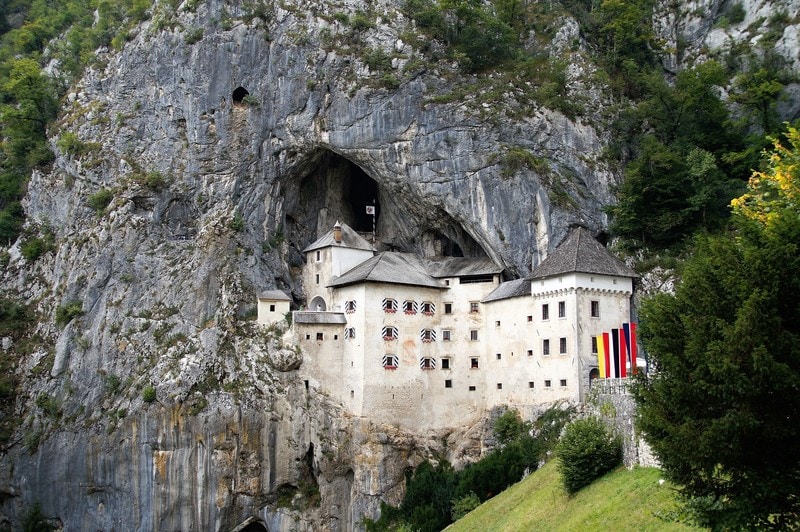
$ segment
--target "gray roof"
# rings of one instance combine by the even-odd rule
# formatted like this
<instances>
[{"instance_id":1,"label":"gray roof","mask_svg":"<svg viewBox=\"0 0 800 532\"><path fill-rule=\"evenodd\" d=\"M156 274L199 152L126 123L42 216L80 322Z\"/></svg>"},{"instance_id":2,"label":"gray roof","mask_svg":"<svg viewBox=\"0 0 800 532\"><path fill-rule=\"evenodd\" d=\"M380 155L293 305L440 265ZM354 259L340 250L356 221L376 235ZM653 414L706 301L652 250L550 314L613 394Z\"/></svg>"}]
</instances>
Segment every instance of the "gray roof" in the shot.
<instances>
[{"instance_id":1,"label":"gray roof","mask_svg":"<svg viewBox=\"0 0 800 532\"><path fill-rule=\"evenodd\" d=\"M293 322L297 324L330 324L339 325L347 323L345 315L341 312L319 311L297 311L293 313Z\"/></svg>"},{"instance_id":2,"label":"gray roof","mask_svg":"<svg viewBox=\"0 0 800 532\"><path fill-rule=\"evenodd\" d=\"M382 252L358 265L331 282L328 286L339 287L362 282L379 282L437 288L447 288L443 284L432 277L426 270L423 259L413 254L394 252Z\"/></svg>"},{"instance_id":3,"label":"gray roof","mask_svg":"<svg viewBox=\"0 0 800 532\"><path fill-rule=\"evenodd\" d=\"M291 298L281 290L266 290L259 293L258 299L263 300L286 301L291 301Z\"/></svg>"},{"instance_id":4,"label":"gray roof","mask_svg":"<svg viewBox=\"0 0 800 532\"><path fill-rule=\"evenodd\" d=\"M333 230L328 231L326 234L311 244L303 250L304 253L328 247L339 247L364 250L375 251L375 249L371 244L345 223L340 223L342 230L342 243L337 243L334 239L333 234Z\"/></svg>"},{"instance_id":5,"label":"gray roof","mask_svg":"<svg viewBox=\"0 0 800 532\"><path fill-rule=\"evenodd\" d=\"M614 256L583 227L576 227L558 247L537 267L532 272L528 279L539 279L569 273L585 273L633 278L640 277L634 271Z\"/></svg>"},{"instance_id":6,"label":"gray roof","mask_svg":"<svg viewBox=\"0 0 800 532\"><path fill-rule=\"evenodd\" d=\"M531 283L530 279L518 279L502 283L485 297L481 302L484 303L517 297L531 296Z\"/></svg>"},{"instance_id":7,"label":"gray roof","mask_svg":"<svg viewBox=\"0 0 800 532\"><path fill-rule=\"evenodd\" d=\"M432 258L424 259L427 272L433 277L437 278L452 277L458 277L476 275L488 275L501 273L503 269L488 258L445 257Z\"/></svg>"}]
</instances>

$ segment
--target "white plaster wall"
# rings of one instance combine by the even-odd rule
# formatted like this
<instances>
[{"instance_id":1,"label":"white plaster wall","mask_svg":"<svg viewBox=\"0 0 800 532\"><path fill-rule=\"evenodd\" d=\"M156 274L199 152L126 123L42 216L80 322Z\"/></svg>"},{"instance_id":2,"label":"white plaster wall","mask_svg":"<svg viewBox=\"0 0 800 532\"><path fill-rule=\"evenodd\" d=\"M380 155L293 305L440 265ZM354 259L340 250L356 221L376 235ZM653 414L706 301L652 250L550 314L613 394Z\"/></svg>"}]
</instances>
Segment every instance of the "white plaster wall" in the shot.
<instances>
[{"instance_id":1,"label":"white plaster wall","mask_svg":"<svg viewBox=\"0 0 800 532\"><path fill-rule=\"evenodd\" d=\"M284 322L286 314L290 311L290 302L283 300L278 301L274 300L263 300L259 299L257 307L257 323L263 325L267 325L278 322ZM275 305L275 310L270 312L270 306Z\"/></svg>"},{"instance_id":2,"label":"white plaster wall","mask_svg":"<svg viewBox=\"0 0 800 532\"><path fill-rule=\"evenodd\" d=\"M331 259L331 267L330 271L331 279L340 276L373 256L373 252L368 250L362 250L335 246L329 248Z\"/></svg>"}]
</instances>

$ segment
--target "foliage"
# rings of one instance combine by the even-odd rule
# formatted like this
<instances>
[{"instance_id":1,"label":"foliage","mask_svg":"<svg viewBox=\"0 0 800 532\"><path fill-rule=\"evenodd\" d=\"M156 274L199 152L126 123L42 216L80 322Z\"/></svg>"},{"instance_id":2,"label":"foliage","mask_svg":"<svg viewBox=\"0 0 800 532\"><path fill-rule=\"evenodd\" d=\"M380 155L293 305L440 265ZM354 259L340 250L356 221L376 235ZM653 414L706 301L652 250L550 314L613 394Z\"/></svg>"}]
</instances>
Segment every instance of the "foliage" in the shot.
<instances>
[{"instance_id":1,"label":"foliage","mask_svg":"<svg viewBox=\"0 0 800 532\"><path fill-rule=\"evenodd\" d=\"M88 197L88 203L91 208L94 209L96 214L99 215L103 214L107 206L110 204L114 197L114 190L109 188L101 188L100 190Z\"/></svg>"},{"instance_id":2,"label":"foliage","mask_svg":"<svg viewBox=\"0 0 800 532\"><path fill-rule=\"evenodd\" d=\"M477 495L472 492L460 498L452 500L451 514L453 521L457 521L476 508L480 506L481 502Z\"/></svg>"},{"instance_id":3,"label":"foliage","mask_svg":"<svg viewBox=\"0 0 800 532\"><path fill-rule=\"evenodd\" d=\"M796 163L800 151L796 130L789 130L790 148L778 143L770 157L770 169L753 175L748 193L735 202L734 234L697 238L692 257L684 264L681 282L673 295L661 294L644 302L641 313L641 336L656 373L643 377L634 390L638 408L638 425L658 456L666 475L681 488L701 525L719 529L796 528L800 514L800 425L800 397L796 388L800 375L800 206L796 202L798 171Z\"/></svg>"},{"instance_id":4,"label":"foliage","mask_svg":"<svg viewBox=\"0 0 800 532\"><path fill-rule=\"evenodd\" d=\"M61 408L57 399L45 393L40 393L37 397L35 401L36 406L40 408L47 416L57 418L61 416Z\"/></svg>"},{"instance_id":5,"label":"foliage","mask_svg":"<svg viewBox=\"0 0 800 532\"><path fill-rule=\"evenodd\" d=\"M79 316L83 315L82 302L80 301L70 301L63 305L57 307L55 317L56 324L63 327L73 319Z\"/></svg>"},{"instance_id":6,"label":"foliage","mask_svg":"<svg viewBox=\"0 0 800 532\"><path fill-rule=\"evenodd\" d=\"M228 225L230 229L236 232L240 232L244 230L245 226L244 219L240 213L236 212L234 216L230 221Z\"/></svg>"},{"instance_id":7,"label":"foliage","mask_svg":"<svg viewBox=\"0 0 800 532\"><path fill-rule=\"evenodd\" d=\"M142 400L146 403L153 403L157 397L156 390L153 385L148 385L143 388L142 393Z\"/></svg>"},{"instance_id":8,"label":"foliage","mask_svg":"<svg viewBox=\"0 0 800 532\"><path fill-rule=\"evenodd\" d=\"M495 420L493 427L493 432L499 444L503 445L515 439L520 437L529 430L530 426L522 421L521 417L518 411L514 409L508 409Z\"/></svg>"},{"instance_id":9,"label":"foliage","mask_svg":"<svg viewBox=\"0 0 800 532\"><path fill-rule=\"evenodd\" d=\"M20 251L23 257L29 262L33 262L45 253L54 249L54 238L52 232L48 230L45 230L43 236L25 236L20 246Z\"/></svg>"},{"instance_id":10,"label":"foliage","mask_svg":"<svg viewBox=\"0 0 800 532\"><path fill-rule=\"evenodd\" d=\"M36 502L26 511L21 524L23 532L45 532L54 530L54 527L48 522L47 518L43 512L40 503Z\"/></svg>"},{"instance_id":11,"label":"foliage","mask_svg":"<svg viewBox=\"0 0 800 532\"><path fill-rule=\"evenodd\" d=\"M620 438L612 433L599 418L590 417L576 420L568 425L556 449L559 469L565 490L570 494L575 493L620 464L622 460L622 451Z\"/></svg>"},{"instance_id":12,"label":"foliage","mask_svg":"<svg viewBox=\"0 0 800 532\"><path fill-rule=\"evenodd\" d=\"M69 155L78 157L89 153L100 148L98 143L81 141L75 133L71 132L65 132L59 139L56 144L61 151Z\"/></svg>"}]
</instances>

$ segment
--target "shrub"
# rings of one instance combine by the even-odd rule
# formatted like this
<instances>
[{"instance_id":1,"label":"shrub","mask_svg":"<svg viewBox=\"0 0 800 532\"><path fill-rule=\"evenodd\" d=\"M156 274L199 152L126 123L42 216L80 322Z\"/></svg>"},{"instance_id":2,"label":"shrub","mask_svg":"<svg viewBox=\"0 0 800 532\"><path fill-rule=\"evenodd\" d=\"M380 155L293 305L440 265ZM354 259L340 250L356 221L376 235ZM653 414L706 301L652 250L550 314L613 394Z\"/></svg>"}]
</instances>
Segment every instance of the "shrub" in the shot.
<instances>
[{"instance_id":1,"label":"shrub","mask_svg":"<svg viewBox=\"0 0 800 532\"><path fill-rule=\"evenodd\" d=\"M565 432L556 448L559 469L565 489L570 495L575 493L621 463L622 455L621 441L619 437L612 434L600 419L593 417L577 420L568 425Z\"/></svg>"},{"instance_id":2,"label":"shrub","mask_svg":"<svg viewBox=\"0 0 800 532\"><path fill-rule=\"evenodd\" d=\"M521 436L528 427L522 420L518 411L514 409L510 409L505 411L502 415L495 420L493 427L493 432L499 444L505 444Z\"/></svg>"},{"instance_id":3,"label":"shrub","mask_svg":"<svg viewBox=\"0 0 800 532\"><path fill-rule=\"evenodd\" d=\"M82 305L82 301L72 301L58 307L57 306L55 318L56 324L63 327L73 319L83 314Z\"/></svg>"},{"instance_id":4,"label":"shrub","mask_svg":"<svg viewBox=\"0 0 800 532\"><path fill-rule=\"evenodd\" d=\"M188 31L187 32L184 37L184 40L187 45L191 45L197 43L202 39L204 32L203 28L195 28Z\"/></svg>"},{"instance_id":5,"label":"shrub","mask_svg":"<svg viewBox=\"0 0 800 532\"><path fill-rule=\"evenodd\" d=\"M36 501L26 512L22 521L22 532L42 532L54 530L54 528L48 521L41 508L41 504Z\"/></svg>"},{"instance_id":6,"label":"shrub","mask_svg":"<svg viewBox=\"0 0 800 532\"><path fill-rule=\"evenodd\" d=\"M89 206L93 208L97 215L101 215L114 198L114 193L113 189L103 188L91 195L88 200Z\"/></svg>"},{"instance_id":7,"label":"shrub","mask_svg":"<svg viewBox=\"0 0 800 532\"><path fill-rule=\"evenodd\" d=\"M237 212L234 217L229 223L229 228L234 231L239 232L243 231L245 226L243 218L241 214Z\"/></svg>"},{"instance_id":8,"label":"shrub","mask_svg":"<svg viewBox=\"0 0 800 532\"><path fill-rule=\"evenodd\" d=\"M32 237L34 238L29 238L23 241L20 248L21 253L27 262L33 262L39 258L39 257L50 249L45 239L38 237Z\"/></svg>"},{"instance_id":9,"label":"shrub","mask_svg":"<svg viewBox=\"0 0 800 532\"><path fill-rule=\"evenodd\" d=\"M453 521L457 521L479 506L481 502L477 495L473 491L468 494L458 499L452 499L452 508L451 512Z\"/></svg>"},{"instance_id":10,"label":"shrub","mask_svg":"<svg viewBox=\"0 0 800 532\"><path fill-rule=\"evenodd\" d=\"M100 144L95 142L87 142L81 141L75 133L71 132L65 132L56 143L57 147L64 153L73 156L79 157L100 149Z\"/></svg>"},{"instance_id":11,"label":"shrub","mask_svg":"<svg viewBox=\"0 0 800 532\"><path fill-rule=\"evenodd\" d=\"M156 399L156 390L152 385L148 385L143 388L142 393L142 398L145 403L153 403Z\"/></svg>"}]
</instances>

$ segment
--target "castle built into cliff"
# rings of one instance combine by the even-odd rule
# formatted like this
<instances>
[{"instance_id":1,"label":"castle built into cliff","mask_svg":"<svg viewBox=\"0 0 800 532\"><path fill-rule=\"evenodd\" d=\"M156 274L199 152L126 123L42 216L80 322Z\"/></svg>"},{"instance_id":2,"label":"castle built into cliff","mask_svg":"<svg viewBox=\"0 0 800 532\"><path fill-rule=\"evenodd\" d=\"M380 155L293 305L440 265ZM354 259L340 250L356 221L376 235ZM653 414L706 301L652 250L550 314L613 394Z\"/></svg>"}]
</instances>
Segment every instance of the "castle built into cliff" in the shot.
<instances>
[{"instance_id":1,"label":"castle built into cliff","mask_svg":"<svg viewBox=\"0 0 800 532\"><path fill-rule=\"evenodd\" d=\"M494 406L507 405L527 412L561 399L583 401L598 371L597 337L630 321L635 272L612 255L584 228L578 227L526 278L502 282L503 269L488 258L443 257L429 258L394 251L377 252L369 242L345 224L338 225L307 248L303 277L309 309L292 313L291 341L302 348L303 363L300 369L307 384L338 399L354 415L413 429L434 429L459 426L476 421ZM263 324L280 321L289 309L289 298L278 290L260 294L258 321Z\"/></svg>"}]
</instances>

